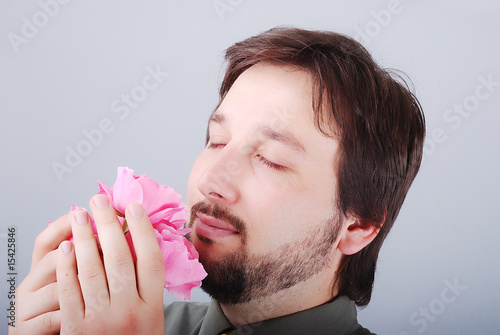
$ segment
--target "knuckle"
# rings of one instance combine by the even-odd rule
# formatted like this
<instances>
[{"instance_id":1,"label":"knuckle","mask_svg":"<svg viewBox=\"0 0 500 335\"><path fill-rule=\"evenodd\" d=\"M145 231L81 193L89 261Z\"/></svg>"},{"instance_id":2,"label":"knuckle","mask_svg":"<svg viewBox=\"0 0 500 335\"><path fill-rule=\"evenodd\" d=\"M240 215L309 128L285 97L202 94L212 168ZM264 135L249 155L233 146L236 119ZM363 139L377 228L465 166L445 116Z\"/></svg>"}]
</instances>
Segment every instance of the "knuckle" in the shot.
<instances>
[{"instance_id":1,"label":"knuckle","mask_svg":"<svg viewBox=\"0 0 500 335\"><path fill-rule=\"evenodd\" d=\"M83 331L80 324L76 322L72 321L64 323L61 326L60 333L65 335L67 334L76 335L83 334Z\"/></svg>"},{"instance_id":2,"label":"knuckle","mask_svg":"<svg viewBox=\"0 0 500 335\"><path fill-rule=\"evenodd\" d=\"M53 284L49 286L48 294L48 298L53 300L58 298L58 290L57 285L58 284L54 283Z\"/></svg>"},{"instance_id":3,"label":"knuckle","mask_svg":"<svg viewBox=\"0 0 500 335\"><path fill-rule=\"evenodd\" d=\"M63 284L59 283L60 286L59 291L61 294L61 298L66 298L64 299L69 300L79 295L80 291L79 287L74 283L67 283Z\"/></svg>"},{"instance_id":4,"label":"knuckle","mask_svg":"<svg viewBox=\"0 0 500 335\"><path fill-rule=\"evenodd\" d=\"M136 279L135 274L133 273L128 273L125 271L120 272L116 271L109 273L108 280L109 278L110 291L112 288L115 292L121 290L125 287L134 283L135 283Z\"/></svg>"},{"instance_id":5,"label":"knuckle","mask_svg":"<svg viewBox=\"0 0 500 335\"><path fill-rule=\"evenodd\" d=\"M27 297L26 298L30 300L28 301L34 305L43 305L48 304L52 305L54 302L58 300L57 287L57 283L52 283L34 292Z\"/></svg>"},{"instance_id":6,"label":"knuckle","mask_svg":"<svg viewBox=\"0 0 500 335\"><path fill-rule=\"evenodd\" d=\"M130 250L126 249L122 249L114 252L111 256L111 258L112 262L119 266L127 265L131 263L132 261Z\"/></svg>"},{"instance_id":7,"label":"knuckle","mask_svg":"<svg viewBox=\"0 0 500 335\"><path fill-rule=\"evenodd\" d=\"M107 215L99 218L99 220L96 220L96 224L103 226L119 224L116 214L112 213L111 215Z\"/></svg>"},{"instance_id":8,"label":"knuckle","mask_svg":"<svg viewBox=\"0 0 500 335\"><path fill-rule=\"evenodd\" d=\"M92 232L92 234L85 235L83 236L79 235L78 237L75 237L75 243L81 244L82 245L86 248L91 247L92 244L95 243L96 238L95 237Z\"/></svg>"},{"instance_id":9,"label":"knuckle","mask_svg":"<svg viewBox=\"0 0 500 335\"><path fill-rule=\"evenodd\" d=\"M83 269L82 268L80 272L79 270L79 277L80 275L82 279L89 279L91 280L97 278L102 275L103 275L103 273L100 266L98 265L93 265Z\"/></svg>"},{"instance_id":10,"label":"knuckle","mask_svg":"<svg viewBox=\"0 0 500 335\"><path fill-rule=\"evenodd\" d=\"M54 329L54 321L51 314L44 314L41 319L41 325L43 328L44 329L50 329L50 330Z\"/></svg>"},{"instance_id":11,"label":"knuckle","mask_svg":"<svg viewBox=\"0 0 500 335\"><path fill-rule=\"evenodd\" d=\"M155 253L152 258L147 259L144 263L147 270L152 272L159 273L164 273L165 269L165 264L163 258L161 254L157 254Z\"/></svg>"}]
</instances>

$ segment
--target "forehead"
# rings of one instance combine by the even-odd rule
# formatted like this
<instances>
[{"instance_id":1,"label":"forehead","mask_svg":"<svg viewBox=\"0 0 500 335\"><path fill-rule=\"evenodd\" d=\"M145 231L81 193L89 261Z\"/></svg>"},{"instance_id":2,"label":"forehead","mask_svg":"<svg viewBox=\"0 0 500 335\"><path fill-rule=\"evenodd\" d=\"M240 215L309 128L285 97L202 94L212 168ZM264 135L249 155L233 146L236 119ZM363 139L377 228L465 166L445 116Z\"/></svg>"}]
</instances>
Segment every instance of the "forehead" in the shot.
<instances>
[{"instance_id":1,"label":"forehead","mask_svg":"<svg viewBox=\"0 0 500 335\"><path fill-rule=\"evenodd\" d=\"M315 162L321 165L325 163L332 167L332 161L337 154L338 143L333 137L327 136L315 126L312 96L312 83L309 73L290 67L280 67L264 63L260 63L253 66L241 74L228 92L218 108L211 117L209 125L209 133L216 132L223 128L222 133L228 131L230 138L238 137L245 142L251 142L256 138L269 143L282 143L286 144L312 163Z\"/></svg>"},{"instance_id":2,"label":"forehead","mask_svg":"<svg viewBox=\"0 0 500 335\"><path fill-rule=\"evenodd\" d=\"M223 118L225 122L235 122L240 119L240 126L249 126L255 123L260 123L260 127L269 128L276 130L276 128L289 128L295 126L302 128L315 125L313 119L314 115L312 105L312 85L310 76L307 72L288 66L277 66L266 63L258 63L242 73L234 83L215 112L211 119L217 121Z\"/></svg>"}]
</instances>

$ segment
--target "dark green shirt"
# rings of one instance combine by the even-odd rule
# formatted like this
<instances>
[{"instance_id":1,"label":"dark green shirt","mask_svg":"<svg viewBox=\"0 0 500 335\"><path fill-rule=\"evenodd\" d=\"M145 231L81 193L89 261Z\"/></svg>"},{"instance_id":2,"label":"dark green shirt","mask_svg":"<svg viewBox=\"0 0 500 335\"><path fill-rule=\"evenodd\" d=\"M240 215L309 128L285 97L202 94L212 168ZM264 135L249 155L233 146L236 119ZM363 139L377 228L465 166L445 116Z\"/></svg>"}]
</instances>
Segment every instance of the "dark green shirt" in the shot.
<instances>
[{"instance_id":1,"label":"dark green shirt","mask_svg":"<svg viewBox=\"0 0 500 335\"><path fill-rule=\"evenodd\" d=\"M277 335L281 334L292 335L298 334L315 335L329 334L334 335L366 335L372 333L358 324L357 319L357 311L354 302L346 297L342 296L329 303L296 313L248 325L235 329L227 319L216 301L208 303L197 303L175 302L165 307L164 311L165 317L165 335L217 335L221 334L244 335Z\"/></svg>"}]
</instances>

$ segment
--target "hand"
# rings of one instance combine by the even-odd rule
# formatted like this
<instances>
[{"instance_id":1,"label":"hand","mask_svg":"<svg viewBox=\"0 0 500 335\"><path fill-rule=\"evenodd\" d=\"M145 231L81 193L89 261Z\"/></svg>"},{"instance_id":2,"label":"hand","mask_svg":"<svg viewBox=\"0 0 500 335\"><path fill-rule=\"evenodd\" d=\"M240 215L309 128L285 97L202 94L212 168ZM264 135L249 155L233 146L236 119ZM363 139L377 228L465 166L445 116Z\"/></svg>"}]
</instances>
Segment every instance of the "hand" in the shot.
<instances>
[{"instance_id":1,"label":"hand","mask_svg":"<svg viewBox=\"0 0 500 335\"><path fill-rule=\"evenodd\" d=\"M57 264L57 276L59 300L61 316L61 334L95 334L99 333L114 334L164 334L163 300L164 262L153 228L145 211L137 202L128 206L125 214L137 257L137 265L135 266L121 226L108 198L104 195L96 195L89 203L95 221L103 256L102 262L88 215L84 210L74 211L71 222L74 244L68 241L62 242L59 248Z\"/></svg>"},{"instance_id":2,"label":"hand","mask_svg":"<svg viewBox=\"0 0 500 335\"><path fill-rule=\"evenodd\" d=\"M9 327L9 334L13 335L18 334L55 334L59 332L60 326L60 317L58 293L56 280L57 248L61 242L71 236L71 226L67 214L54 222L36 237L32 257L32 262L30 272L17 288L15 293L16 313L15 327Z\"/></svg>"}]
</instances>

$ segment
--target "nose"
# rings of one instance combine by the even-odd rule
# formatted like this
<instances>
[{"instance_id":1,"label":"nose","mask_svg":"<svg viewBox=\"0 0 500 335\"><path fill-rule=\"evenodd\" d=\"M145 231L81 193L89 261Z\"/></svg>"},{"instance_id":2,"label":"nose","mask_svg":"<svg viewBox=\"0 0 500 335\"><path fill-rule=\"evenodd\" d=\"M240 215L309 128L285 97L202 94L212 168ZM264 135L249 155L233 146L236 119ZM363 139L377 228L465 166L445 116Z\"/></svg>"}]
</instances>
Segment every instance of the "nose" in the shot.
<instances>
[{"instance_id":1,"label":"nose","mask_svg":"<svg viewBox=\"0 0 500 335\"><path fill-rule=\"evenodd\" d=\"M242 171L241 164L237 159L237 152L228 147L225 147L217 152L212 154L206 162L206 166L198 181L198 188L200 191L210 202L226 206L233 204L238 200L240 195L237 183L238 177Z\"/></svg>"}]
</instances>

